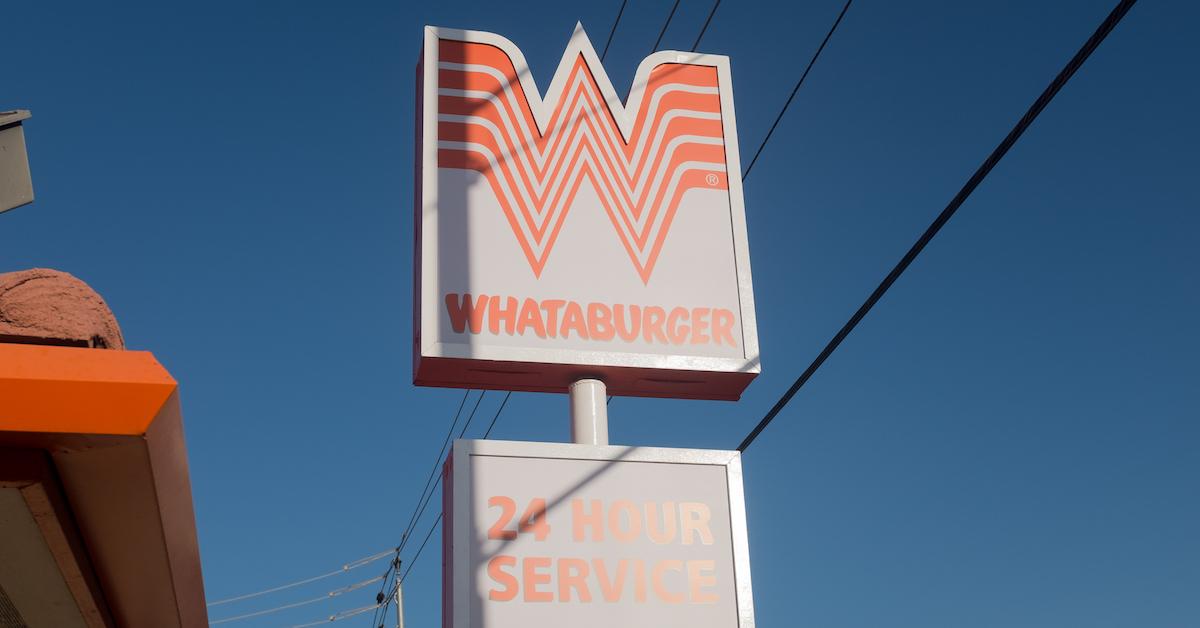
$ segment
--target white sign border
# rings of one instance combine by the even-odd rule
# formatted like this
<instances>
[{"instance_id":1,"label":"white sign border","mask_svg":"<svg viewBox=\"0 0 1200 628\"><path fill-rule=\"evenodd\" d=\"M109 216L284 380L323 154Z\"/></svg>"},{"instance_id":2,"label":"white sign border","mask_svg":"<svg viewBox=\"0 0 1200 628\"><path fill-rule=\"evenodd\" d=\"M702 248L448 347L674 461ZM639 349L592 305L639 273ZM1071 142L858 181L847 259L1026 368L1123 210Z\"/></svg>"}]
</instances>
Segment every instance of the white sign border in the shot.
<instances>
[{"instance_id":1,"label":"white sign border","mask_svg":"<svg viewBox=\"0 0 1200 628\"><path fill-rule=\"evenodd\" d=\"M471 531L467 525L456 525L453 518L457 512L464 522L471 514L470 484L472 457L477 456L687 464L720 466L726 469L738 628L751 628L755 626L745 505L740 453L735 451L623 446L608 446L514 441L456 440L453 446L451 462L452 496L453 512L446 514L445 524L451 527L452 602L471 600L472 576L468 551L457 551L453 548L471 548ZM453 623L446 628L471 628L470 603L461 603L453 607Z\"/></svg>"}]
</instances>

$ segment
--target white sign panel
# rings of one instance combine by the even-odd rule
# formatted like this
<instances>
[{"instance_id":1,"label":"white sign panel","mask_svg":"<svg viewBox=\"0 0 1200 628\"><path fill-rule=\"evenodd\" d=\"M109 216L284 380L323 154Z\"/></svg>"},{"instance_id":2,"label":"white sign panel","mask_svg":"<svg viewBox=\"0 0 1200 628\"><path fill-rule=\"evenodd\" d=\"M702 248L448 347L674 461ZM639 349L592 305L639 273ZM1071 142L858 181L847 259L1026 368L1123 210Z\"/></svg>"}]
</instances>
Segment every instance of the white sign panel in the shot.
<instances>
[{"instance_id":1,"label":"white sign panel","mask_svg":"<svg viewBox=\"0 0 1200 628\"><path fill-rule=\"evenodd\" d=\"M754 624L739 456L738 452L492 441L457 441L448 468L444 540L444 628L552 627L593 628L747 628Z\"/></svg>"},{"instance_id":2,"label":"white sign panel","mask_svg":"<svg viewBox=\"0 0 1200 628\"><path fill-rule=\"evenodd\" d=\"M573 379L602 378L614 394L735 400L760 370L729 60L724 56L677 52L655 52L640 63L626 101L617 95L583 29L578 26L545 93L539 89L520 50L509 40L491 33L427 27L419 72L416 240L415 382L422 385L564 392Z\"/></svg>"}]
</instances>

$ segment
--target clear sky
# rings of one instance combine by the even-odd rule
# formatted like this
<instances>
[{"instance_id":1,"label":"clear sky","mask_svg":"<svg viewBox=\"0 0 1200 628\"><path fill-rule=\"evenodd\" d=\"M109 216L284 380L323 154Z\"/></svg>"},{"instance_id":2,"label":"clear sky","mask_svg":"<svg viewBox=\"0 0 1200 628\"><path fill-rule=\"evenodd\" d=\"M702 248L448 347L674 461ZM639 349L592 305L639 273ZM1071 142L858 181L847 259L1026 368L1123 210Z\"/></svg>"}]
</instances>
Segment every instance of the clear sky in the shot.
<instances>
[{"instance_id":1,"label":"clear sky","mask_svg":"<svg viewBox=\"0 0 1200 628\"><path fill-rule=\"evenodd\" d=\"M1140 2L912 268L744 457L755 600L760 626L879 627L1200 626L1200 282L1200 164L1198 4L1167 0ZM397 543L462 393L410 385L413 70L424 24L494 31L520 45L544 87L577 19L601 48L620 2L583 3L401 2L12 3L4 8L0 108L31 108L26 128L38 201L0 217L0 271L47 266L75 273L110 301L131 348L152 350L180 382L207 596L214 600L312 576ZM860 303L1113 6L1113 0L997 2L857 1L747 181L745 194L764 370L739 403L617 399L610 410L613 443L732 449ZM743 155L757 145L842 2L729 2L721 5L699 50L731 56ZM620 91L653 45L672 0L632 0L605 63ZM560 441L568 438L565 395L515 394L498 422L496 438ZM440 571L436 534L404 587L410 627L439 624ZM304 587L212 610L214 619L312 598L380 572L378 564ZM376 588L367 589L231 626L287 626L372 602ZM661 47L689 49L711 4L685 0ZM479 435L503 395L488 393L468 434ZM370 613L336 624L366 626ZM433 521L437 497L417 531Z\"/></svg>"}]
</instances>

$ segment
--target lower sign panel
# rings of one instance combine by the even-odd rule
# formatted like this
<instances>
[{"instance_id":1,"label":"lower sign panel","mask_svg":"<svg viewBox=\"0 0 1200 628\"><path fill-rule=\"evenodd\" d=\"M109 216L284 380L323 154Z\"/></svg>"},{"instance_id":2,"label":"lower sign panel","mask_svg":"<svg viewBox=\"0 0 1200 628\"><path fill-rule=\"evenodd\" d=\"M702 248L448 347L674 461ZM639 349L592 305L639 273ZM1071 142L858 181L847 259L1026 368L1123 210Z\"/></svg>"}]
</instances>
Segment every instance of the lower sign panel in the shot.
<instances>
[{"instance_id":1,"label":"lower sign panel","mask_svg":"<svg viewBox=\"0 0 1200 628\"><path fill-rule=\"evenodd\" d=\"M667 626L746 628L754 625L740 464L738 452L489 441L458 441L446 470L444 557L444 628L493 628L507 626L661 628Z\"/></svg>"}]
</instances>

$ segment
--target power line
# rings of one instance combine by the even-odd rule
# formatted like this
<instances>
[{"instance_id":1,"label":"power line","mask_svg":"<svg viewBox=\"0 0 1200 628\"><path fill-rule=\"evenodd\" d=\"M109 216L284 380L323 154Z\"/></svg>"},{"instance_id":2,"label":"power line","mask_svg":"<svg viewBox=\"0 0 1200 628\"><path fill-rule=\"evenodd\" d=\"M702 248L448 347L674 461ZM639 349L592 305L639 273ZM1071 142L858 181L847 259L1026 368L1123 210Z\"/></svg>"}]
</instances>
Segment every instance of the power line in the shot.
<instances>
[{"instance_id":1,"label":"power line","mask_svg":"<svg viewBox=\"0 0 1200 628\"><path fill-rule=\"evenodd\" d=\"M506 394L482 438L486 441L493 429L501 413L505 407L511 395L513 393L509 390Z\"/></svg>"},{"instance_id":2,"label":"power line","mask_svg":"<svg viewBox=\"0 0 1200 628\"><path fill-rule=\"evenodd\" d=\"M378 609L383 601L383 592L388 586L389 576L394 577L399 568L400 562L400 548L397 548L396 554L390 562L388 568L381 577L383 581L380 589L375 598L376 607L376 611L373 615L372 622L372 626L376 625L379 613Z\"/></svg>"},{"instance_id":3,"label":"power line","mask_svg":"<svg viewBox=\"0 0 1200 628\"><path fill-rule=\"evenodd\" d=\"M654 45L651 50L651 53L657 51L662 40L679 6L681 0L675 0L675 1L662 27Z\"/></svg>"},{"instance_id":4,"label":"power line","mask_svg":"<svg viewBox=\"0 0 1200 628\"><path fill-rule=\"evenodd\" d=\"M268 609L220 619L210 622L210 625L215 625L232 622L275 613L280 611L307 605L327 600L358 589L386 578L382 576L376 577L330 591L325 595L298 602L283 605Z\"/></svg>"},{"instance_id":5,"label":"power line","mask_svg":"<svg viewBox=\"0 0 1200 628\"><path fill-rule=\"evenodd\" d=\"M309 623L294 625L290 628L308 628L331 622L334 622L349 618L378 608L377 604L370 605L339 612L329 616L325 619Z\"/></svg>"},{"instance_id":6,"label":"power line","mask_svg":"<svg viewBox=\"0 0 1200 628\"><path fill-rule=\"evenodd\" d=\"M435 521L431 526L417 552L409 562L408 565L400 579L400 583L402 583L414 566L431 536L433 532L442 521L444 513L439 513Z\"/></svg>"},{"instance_id":7,"label":"power line","mask_svg":"<svg viewBox=\"0 0 1200 628\"><path fill-rule=\"evenodd\" d=\"M439 473L432 487L427 494L423 498L413 524L405 533L406 537L410 536L412 531L415 527L416 522L419 521L438 486L442 480L442 475ZM467 421L458 434L458 438L461 438L470 425L486 392L484 390L477 399ZM437 467L441 468L443 464L438 464Z\"/></svg>"},{"instance_id":8,"label":"power line","mask_svg":"<svg viewBox=\"0 0 1200 628\"><path fill-rule=\"evenodd\" d=\"M395 567L401 552L407 543L409 536L423 509L421 505L427 494L432 495L431 483L436 475L440 462L457 425L471 389L467 389L464 393L438 454L434 461L432 468L408 523L402 535L401 541L395 550L395 557L383 577L384 581L376 597L382 595L387 585L387 579ZM374 617L371 623L375 624Z\"/></svg>"},{"instance_id":9,"label":"power line","mask_svg":"<svg viewBox=\"0 0 1200 628\"><path fill-rule=\"evenodd\" d=\"M434 531L443 520L444 513L439 513L437 517L427 532L422 542L413 558L409 561L408 566L404 571L402 575L398 575L389 591L389 594L384 602L382 602L383 614L386 618L386 613L392 600L395 599L397 591L415 565ZM372 625L376 625L374 619Z\"/></svg>"},{"instance_id":10,"label":"power line","mask_svg":"<svg viewBox=\"0 0 1200 628\"><path fill-rule=\"evenodd\" d=\"M444 513L439 513L435 521L431 526L413 558L409 561L408 566L398 580L393 586L390 594L384 602L384 614L391 601L395 597L396 589L406 578L408 574L414 567L434 530L443 520ZM512 391L507 391L490 424L482 437L485 440L489 437L508 401L512 394Z\"/></svg>"},{"instance_id":11,"label":"power line","mask_svg":"<svg viewBox=\"0 0 1200 628\"><path fill-rule=\"evenodd\" d=\"M471 391L469 388L464 393L450 427L444 439L443 444L435 460L425 485L418 500L418 506L428 490L430 490L430 484L436 474L441 459L453 434L461 415L462 410ZM417 517L417 507L414 507L414 511L404 531L401 542L397 552L402 549L407 541L407 537L414 525Z\"/></svg>"},{"instance_id":12,"label":"power line","mask_svg":"<svg viewBox=\"0 0 1200 628\"><path fill-rule=\"evenodd\" d=\"M603 51L599 59L603 62L621 19L628 0L623 0L616 18L610 32Z\"/></svg>"},{"instance_id":13,"label":"power line","mask_svg":"<svg viewBox=\"0 0 1200 628\"><path fill-rule=\"evenodd\" d=\"M847 0L843 7L803 72L753 157L742 176L744 182L793 100L798 91L845 15L853 0Z\"/></svg>"},{"instance_id":14,"label":"power line","mask_svg":"<svg viewBox=\"0 0 1200 628\"><path fill-rule=\"evenodd\" d=\"M385 574L384 581L379 592L376 596L375 601L376 609L372 617L371 626L382 626L383 622L386 618L386 608L384 604L385 599L389 599L395 593L394 583L399 574L399 569L401 565L401 561L397 553L397 557L390 564L389 572ZM391 592L385 597L384 590ZM391 578L387 578L390 574Z\"/></svg>"},{"instance_id":15,"label":"power line","mask_svg":"<svg viewBox=\"0 0 1200 628\"><path fill-rule=\"evenodd\" d=\"M407 535L416 521L416 507L400 545L346 564L340 569L268 589L211 602L206 605L211 607L256 597L292 588L338 575L347 571L375 562L393 554L398 555L405 543ZM438 456L418 503L425 497L425 491L429 489L429 485L437 471L437 466L459 420L468 395L472 391L466 390L464 394ZM386 579L393 566L389 566L388 571L378 579Z\"/></svg>"},{"instance_id":16,"label":"power line","mask_svg":"<svg viewBox=\"0 0 1200 628\"><path fill-rule=\"evenodd\" d=\"M695 52L702 38L706 32L722 0L715 0L713 5L691 49L691 52Z\"/></svg>"},{"instance_id":17,"label":"power line","mask_svg":"<svg viewBox=\"0 0 1200 628\"><path fill-rule=\"evenodd\" d=\"M744 452L805 384L895 282L1010 149L1055 96L1132 7L1137 0L1121 0L1074 56L1050 83L1006 136L974 173L950 202L853 315L829 342L817 357L738 446L738 451Z\"/></svg>"},{"instance_id":18,"label":"power line","mask_svg":"<svg viewBox=\"0 0 1200 628\"><path fill-rule=\"evenodd\" d=\"M256 597L292 588L341 574L377 561L392 554L397 548L390 549L344 564L340 569L319 575L263 590L207 603L207 607L211 607Z\"/></svg>"},{"instance_id":19,"label":"power line","mask_svg":"<svg viewBox=\"0 0 1200 628\"><path fill-rule=\"evenodd\" d=\"M400 552L406 544L416 523L420 520L433 495L441 481L441 474L436 474L437 478L430 487L428 480L426 485L427 491L423 490L418 508L414 511L414 515L410 520L410 525L405 531L402 540L401 545L397 550L397 555L396 559L392 564L390 571L399 576L395 569L399 566L400 562L399 558ZM487 391L481 391L475 402L473 408L458 434L458 438L462 437L470 426ZM377 596L377 602L382 605L382 613L385 617L388 608L395 593L394 585L390 591L392 592L381 601L380 598L387 587L386 573L382 586ZM445 442L432 471L435 471L442 466L443 456L446 448ZM372 626L376 625L379 620L380 611L377 611L372 619ZM447 443L457 421L457 415L455 422L452 424L450 433L447 436ZM461 413L463 404L460 403L458 412ZM464 396L463 403L470 391L469 389ZM439 513L438 519L440 522L441 516ZM421 549L425 546L423 541ZM417 554L419 557L420 549Z\"/></svg>"}]
</instances>

